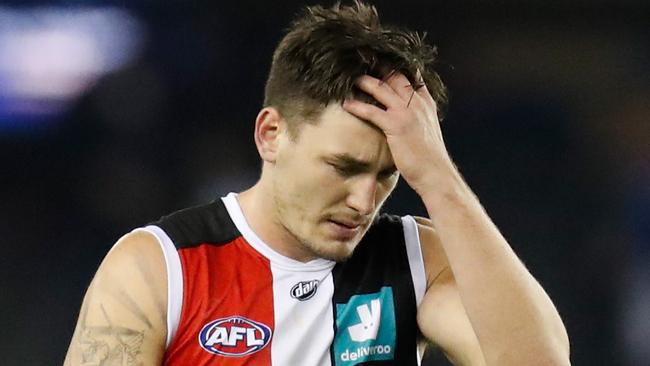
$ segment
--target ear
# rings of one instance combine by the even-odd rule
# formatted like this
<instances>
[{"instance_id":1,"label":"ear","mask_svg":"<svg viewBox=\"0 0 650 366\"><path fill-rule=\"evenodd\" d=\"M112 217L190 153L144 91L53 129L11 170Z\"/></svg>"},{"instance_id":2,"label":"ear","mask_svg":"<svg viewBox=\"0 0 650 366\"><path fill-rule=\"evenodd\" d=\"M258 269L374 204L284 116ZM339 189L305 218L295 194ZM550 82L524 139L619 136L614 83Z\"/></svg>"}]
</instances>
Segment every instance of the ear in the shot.
<instances>
[{"instance_id":1,"label":"ear","mask_svg":"<svg viewBox=\"0 0 650 366\"><path fill-rule=\"evenodd\" d=\"M270 107L266 107L259 112L256 119L254 135L255 142L259 153L262 160L273 163L276 159L281 136L285 127L285 122L277 109Z\"/></svg>"}]
</instances>

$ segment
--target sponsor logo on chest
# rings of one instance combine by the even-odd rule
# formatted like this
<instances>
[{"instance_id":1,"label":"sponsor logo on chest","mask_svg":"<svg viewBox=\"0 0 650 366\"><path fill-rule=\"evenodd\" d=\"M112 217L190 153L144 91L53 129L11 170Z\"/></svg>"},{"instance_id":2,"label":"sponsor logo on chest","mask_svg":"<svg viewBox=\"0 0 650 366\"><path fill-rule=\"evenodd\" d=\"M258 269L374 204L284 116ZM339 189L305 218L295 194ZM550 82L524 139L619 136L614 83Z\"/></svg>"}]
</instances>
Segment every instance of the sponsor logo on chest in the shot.
<instances>
[{"instance_id":1,"label":"sponsor logo on chest","mask_svg":"<svg viewBox=\"0 0 650 366\"><path fill-rule=\"evenodd\" d=\"M318 288L319 280L311 280L309 281L303 281L299 282L292 287L290 291L290 296L300 301L305 301L309 299L314 296Z\"/></svg>"},{"instance_id":2,"label":"sponsor logo on chest","mask_svg":"<svg viewBox=\"0 0 650 366\"><path fill-rule=\"evenodd\" d=\"M208 352L222 356L235 357L245 356L259 351L268 345L270 341L272 333L271 328L262 323L251 320L241 316L231 316L231 317L216 319L206 324L199 333L199 342L202 348Z\"/></svg>"},{"instance_id":3,"label":"sponsor logo on chest","mask_svg":"<svg viewBox=\"0 0 650 366\"><path fill-rule=\"evenodd\" d=\"M396 340L396 322L392 288L383 286L379 292L368 294L351 296L347 304L336 304L336 332L334 342L334 366L351 366L366 362L375 361L394 360Z\"/></svg>"}]
</instances>

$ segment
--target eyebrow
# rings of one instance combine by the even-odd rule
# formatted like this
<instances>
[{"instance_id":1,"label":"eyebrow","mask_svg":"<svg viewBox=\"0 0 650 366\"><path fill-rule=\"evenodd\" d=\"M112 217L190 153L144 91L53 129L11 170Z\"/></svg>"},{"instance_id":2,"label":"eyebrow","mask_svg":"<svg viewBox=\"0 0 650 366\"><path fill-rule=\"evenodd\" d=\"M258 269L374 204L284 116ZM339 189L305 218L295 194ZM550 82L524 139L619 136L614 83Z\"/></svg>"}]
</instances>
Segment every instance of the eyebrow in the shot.
<instances>
[{"instance_id":1,"label":"eyebrow","mask_svg":"<svg viewBox=\"0 0 650 366\"><path fill-rule=\"evenodd\" d=\"M344 153L339 154L335 154L329 159L346 166L355 170L362 171L369 171L372 165L370 162L358 159ZM397 170L396 166L393 164L380 170L383 172L393 172Z\"/></svg>"}]
</instances>

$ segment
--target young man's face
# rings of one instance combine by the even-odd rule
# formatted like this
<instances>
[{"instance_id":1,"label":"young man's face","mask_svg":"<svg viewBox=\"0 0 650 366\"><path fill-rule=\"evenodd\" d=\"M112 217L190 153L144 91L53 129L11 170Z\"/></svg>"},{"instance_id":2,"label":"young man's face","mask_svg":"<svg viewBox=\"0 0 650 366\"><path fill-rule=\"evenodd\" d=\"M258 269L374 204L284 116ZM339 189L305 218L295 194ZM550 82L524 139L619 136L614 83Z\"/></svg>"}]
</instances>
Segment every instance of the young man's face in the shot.
<instances>
[{"instance_id":1,"label":"young man's face","mask_svg":"<svg viewBox=\"0 0 650 366\"><path fill-rule=\"evenodd\" d=\"M344 111L339 104L334 103L325 108L318 123L301 125L295 140L286 136L281 139L273 175L273 191L276 209L276 220L299 241L307 253L323 258L340 261L348 258L367 230L381 206L394 188L399 177L384 135L380 130Z\"/></svg>"}]
</instances>

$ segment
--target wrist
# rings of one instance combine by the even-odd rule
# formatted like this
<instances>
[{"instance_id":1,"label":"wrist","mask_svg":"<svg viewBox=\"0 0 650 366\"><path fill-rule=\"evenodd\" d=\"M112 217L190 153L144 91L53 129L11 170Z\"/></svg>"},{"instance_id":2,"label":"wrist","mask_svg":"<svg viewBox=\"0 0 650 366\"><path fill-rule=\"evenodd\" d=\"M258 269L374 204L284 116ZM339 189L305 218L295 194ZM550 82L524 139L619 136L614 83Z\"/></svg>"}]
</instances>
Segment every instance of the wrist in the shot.
<instances>
[{"instance_id":1,"label":"wrist","mask_svg":"<svg viewBox=\"0 0 650 366\"><path fill-rule=\"evenodd\" d=\"M422 200L430 214L441 212L451 212L460 209L466 209L472 207L477 200L476 196L465 182L459 172L454 168L453 173L443 175L439 175L437 179L429 179L427 184L414 188Z\"/></svg>"},{"instance_id":2,"label":"wrist","mask_svg":"<svg viewBox=\"0 0 650 366\"><path fill-rule=\"evenodd\" d=\"M420 172L418 181L410 185L423 199L430 196L434 197L441 194L446 194L443 192L456 193L460 193L465 184L455 164L449 159L440 159L438 160L432 159Z\"/></svg>"}]
</instances>

